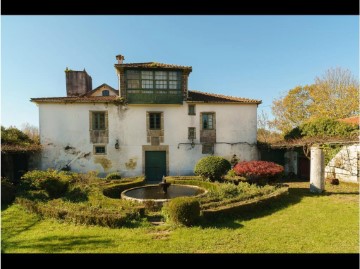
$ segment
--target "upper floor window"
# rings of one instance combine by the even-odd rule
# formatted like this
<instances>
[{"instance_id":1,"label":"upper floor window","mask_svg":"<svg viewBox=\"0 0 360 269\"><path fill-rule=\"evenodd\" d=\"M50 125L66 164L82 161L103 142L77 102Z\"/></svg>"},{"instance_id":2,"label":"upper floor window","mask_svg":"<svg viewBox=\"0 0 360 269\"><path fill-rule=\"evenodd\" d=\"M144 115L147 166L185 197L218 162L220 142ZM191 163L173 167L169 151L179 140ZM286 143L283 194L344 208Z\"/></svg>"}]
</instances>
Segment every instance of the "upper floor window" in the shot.
<instances>
[{"instance_id":1,"label":"upper floor window","mask_svg":"<svg viewBox=\"0 0 360 269\"><path fill-rule=\"evenodd\" d=\"M109 90L103 90L102 92L102 96L109 96Z\"/></svg>"},{"instance_id":2,"label":"upper floor window","mask_svg":"<svg viewBox=\"0 0 360 269\"><path fill-rule=\"evenodd\" d=\"M214 129L214 113L202 113L202 128L205 130L209 130Z\"/></svg>"},{"instance_id":3,"label":"upper floor window","mask_svg":"<svg viewBox=\"0 0 360 269\"><path fill-rule=\"evenodd\" d=\"M188 127L188 139L195 139L196 137L196 128L194 127Z\"/></svg>"},{"instance_id":4,"label":"upper floor window","mask_svg":"<svg viewBox=\"0 0 360 269\"><path fill-rule=\"evenodd\" d=\"M150 129L155 130L160 130L161 128L161 113L149 113L149 119L150 123L149 125Z\"/></svg>"},{"instance_id":5,"label":"upper floor window","mask_svg":"<svg viewBox=\"0 0 360 269\"><path fill-rule=\"evenodd\" d=\"M143 71L135 70L127 70L126 72L127 88L132 89L166 89L179 90L181 87L181 72L177 71L153 71L141 70Z\"/></svg>"},{"instance_id":6,"label":"upper floor window","mask_svg":"<svg viewBox=\"0 0 360 269\"><path fill-rule=\"evenodd\" d=\"M92 130L104 130L106 129L105 118L105 112L92 112Z\"/></svg>"},{"instance_id":7,"label":"upper floor window","mask_svg":"<svg viewBox=\"0 0 360 269\"><path fill-rule=\"evenodd\" d=\"M189 104L188 107L188 115L196 115L195 110L195 105L191 104Z\"/></svg>"}]
</instances>

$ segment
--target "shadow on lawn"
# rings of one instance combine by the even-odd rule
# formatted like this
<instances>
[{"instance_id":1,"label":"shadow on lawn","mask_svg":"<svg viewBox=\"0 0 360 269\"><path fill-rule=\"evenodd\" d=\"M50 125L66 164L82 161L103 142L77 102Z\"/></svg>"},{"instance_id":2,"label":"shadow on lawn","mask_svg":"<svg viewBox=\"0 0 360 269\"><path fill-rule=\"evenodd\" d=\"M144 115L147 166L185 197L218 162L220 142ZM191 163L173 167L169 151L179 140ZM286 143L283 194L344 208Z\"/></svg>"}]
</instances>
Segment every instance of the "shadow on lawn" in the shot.
<instances>
[{"instance_id":1,"label":"shadow on lawn","mask_svg":"<svg viewBox=\"0 0 360 269\"><path fill-rule=\"evenodd\" d=\"M83 246L89 249L96 249L97 246L102 245L108 245L112 243L112 240L107 240L98 238L101 236L90 236L86 235L82 236L47 236L40 238L36 240L31 240L26 239L22 240L18 240L8 243L7 246L10 247L27 252L27 250L36 250L41 253L57 253L65 251L71 251L74 247L75 250L79 249Z\"/></svg>"},{"instance_id":2,"label":"shadow on lawn","mask_svg":"<svg viewBox=\"0 0 360 269\"><path fill-rule=\"evenodd\" d=\"M274 200L272 200L266 203L262 203L256 204L250 207L232 214L227 213L222 215L217 216L203 221L200 225L203 228L230 228L234 229L241 228L243 225L239 223L239 222L262 217L273 214L277 211L281 210L298 203L305 197L319 197L325 194L318 194L310 193L309 188L292 187L290 186L288 191L288 195L281 196Z\"/></svg>"}]
</instances>

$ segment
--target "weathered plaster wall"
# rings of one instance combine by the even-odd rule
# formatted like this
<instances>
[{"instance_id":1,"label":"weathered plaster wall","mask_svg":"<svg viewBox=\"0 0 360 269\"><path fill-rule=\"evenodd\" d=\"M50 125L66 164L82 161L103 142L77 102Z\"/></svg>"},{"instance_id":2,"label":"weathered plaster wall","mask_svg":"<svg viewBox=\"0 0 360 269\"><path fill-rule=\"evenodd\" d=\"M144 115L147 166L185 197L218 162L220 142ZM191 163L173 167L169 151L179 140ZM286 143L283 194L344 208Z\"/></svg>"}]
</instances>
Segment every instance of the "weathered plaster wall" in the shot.
<instances>
[{"instance_id":1,"label":"weathered plaster wall","mask_svg":"<svg viewBox=\"0 0 360 269\"><path fill-rule=\"evenodd\" d=\"M40 138L44 149L42 155L42 169L53 168L59 169L76 158L71 164L71 169L75 171L84 172L91 170L96 170L102 173L118 171L124 176L133 176L143 174L143 161L142 146L151 144L147 142L146 121L146 111L162 111L164 115L164 142L159 145L169 145L169 175L189 175L193 173L194 166L198 159L208 155L202 154L202 148L200 144L200 112L216 112L216 139L219 144L215 144L214 155L223 156L229 160L235 153L240 160L253 160L258 158L257 147L244 144L224 144L241 142L256 143L257 121L257 108L256 104L235 105L231 104L196 104L196 116L188 115L188 104L180 105L138 105L118 106L111 104L78 104L39 104L40 124ZM94 155L89 133L89 110L108 110L109 130L109 142L106 147L107 155ZM188 127L196 127L196 144L194 148L189 145L177 145L181 143L189 143L188 136ZM120 148L115 150L115 144L117 139L119 140Z\"/></svg>"}]
</instances>

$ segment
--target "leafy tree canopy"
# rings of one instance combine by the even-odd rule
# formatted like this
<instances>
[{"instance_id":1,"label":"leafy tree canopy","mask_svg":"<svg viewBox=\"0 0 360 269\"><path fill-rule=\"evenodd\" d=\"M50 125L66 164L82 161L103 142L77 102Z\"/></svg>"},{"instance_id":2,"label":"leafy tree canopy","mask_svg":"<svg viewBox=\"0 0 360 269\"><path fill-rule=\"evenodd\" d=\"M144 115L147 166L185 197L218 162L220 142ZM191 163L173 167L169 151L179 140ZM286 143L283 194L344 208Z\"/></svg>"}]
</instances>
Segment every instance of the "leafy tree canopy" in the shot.
<instances>
[{"instance_id":1,"label":"leafy tree canopy","mask_svg":"<svg viewBox=\"0 0 360 269\"><path fill-rule=\"evenodd\" d=\"M322 118L339 119L354 116L359 114L359 108L358 104L359 96L359 82L348 69L334 68L326 71L324 75L315 79L315 84L303 86L298 86L292 89L283 97L273 101L272 110L275 117L273 125L284 134L296 127L307 122Z\"/></svg>"}]
</instances>

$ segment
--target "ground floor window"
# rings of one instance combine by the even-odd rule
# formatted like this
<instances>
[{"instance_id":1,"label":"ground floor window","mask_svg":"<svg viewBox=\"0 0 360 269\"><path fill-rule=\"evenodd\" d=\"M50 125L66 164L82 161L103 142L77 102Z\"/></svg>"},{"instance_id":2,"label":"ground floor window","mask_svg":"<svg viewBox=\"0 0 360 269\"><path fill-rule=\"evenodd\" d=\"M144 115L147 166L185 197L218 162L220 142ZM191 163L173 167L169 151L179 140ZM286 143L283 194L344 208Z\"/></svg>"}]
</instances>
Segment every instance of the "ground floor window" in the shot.
<instances>
[{"instance_id":1,"label":"ground floor window","mask_svg":"<svg viewBox=\"0 0 360 269\"><path fill-rule=\"evenodd\" d=\"M104 145L98 145L94 146L94 154L99 155L105 155L106 153L106 146Z\"/></svg>"}]
</instances>

